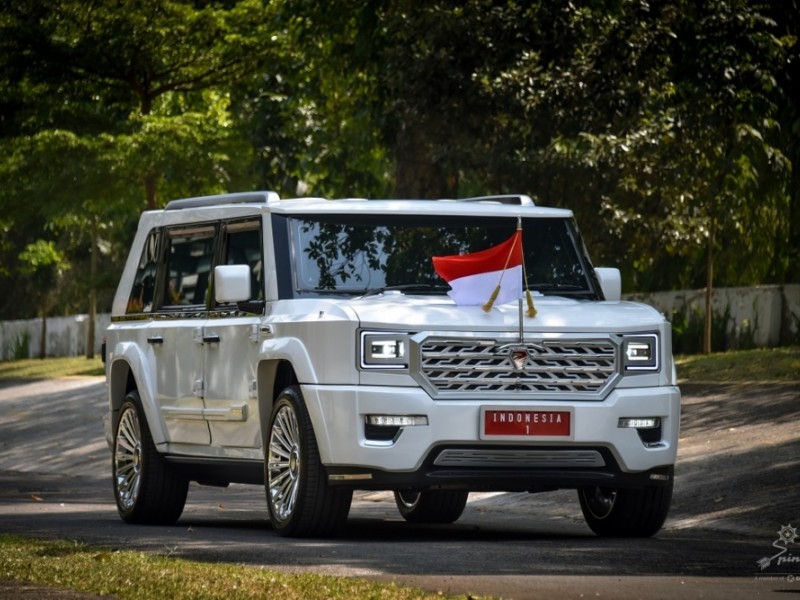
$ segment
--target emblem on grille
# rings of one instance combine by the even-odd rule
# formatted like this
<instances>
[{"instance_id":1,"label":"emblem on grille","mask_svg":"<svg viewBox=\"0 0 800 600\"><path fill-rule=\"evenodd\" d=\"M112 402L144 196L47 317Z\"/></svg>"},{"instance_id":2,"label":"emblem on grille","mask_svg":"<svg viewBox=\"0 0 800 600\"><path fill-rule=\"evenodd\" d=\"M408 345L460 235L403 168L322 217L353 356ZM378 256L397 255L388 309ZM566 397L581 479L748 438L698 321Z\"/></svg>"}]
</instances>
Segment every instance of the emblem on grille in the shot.
<instances>
[{"instance_id":1,"label":"emblem on grille","mask_svg":"<svg viewBox=\"0 0 800 600\"><path fill-rule=\"evenodd\" d=\"M509 358L513 366L515 371L522 371L524 368L529 356L527 349L523 348L512 348L509 353Z\"/></svg>"}]
</instances>

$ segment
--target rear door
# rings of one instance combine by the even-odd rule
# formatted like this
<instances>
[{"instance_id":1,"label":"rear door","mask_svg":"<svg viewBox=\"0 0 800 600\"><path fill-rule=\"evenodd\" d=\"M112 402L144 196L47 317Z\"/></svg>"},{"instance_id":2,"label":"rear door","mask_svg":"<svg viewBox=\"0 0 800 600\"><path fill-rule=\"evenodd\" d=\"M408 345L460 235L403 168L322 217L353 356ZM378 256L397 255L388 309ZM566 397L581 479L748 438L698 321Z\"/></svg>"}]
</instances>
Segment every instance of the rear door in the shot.
<instances>
[{"instance_id":1,"label":"rear door","mask_svg":"<svg viewBox=\"0 0 800 600\"><path fill-rule=\"evenodd\" d=\"M221 241L217 262L228 265L243 264L249 266L251 277L251 301L245 305L214 305L204 326L205 339L214 341L204 344L205 360L205 415L211 434L211 445L226 448L245 449L241 456L253 458L261 446L261 437L257 397L256 376L259 334L258 329L264 306L264 265L262 243L262 223L260 218L222 222Z\"/></svg>"},{"instance_id":2,"label":"rear door","mask_svg":"<svg viewBox=\"0 0 800 600\"><path fill-rule=\"evenodd\" d=\"M211 223L197 226L168 228L165 233L165 270L159 286L158 310L147 336L147 342L152 348L155 362L159 408L166 427L169 443L209 445L211 437L205 417L204 388L203 377L206 345L210 342L205 335L205 324L208 318L207 302L210 291L210 279L215 247L215 238L218 226Z\"/></svg>"}]
</instances>

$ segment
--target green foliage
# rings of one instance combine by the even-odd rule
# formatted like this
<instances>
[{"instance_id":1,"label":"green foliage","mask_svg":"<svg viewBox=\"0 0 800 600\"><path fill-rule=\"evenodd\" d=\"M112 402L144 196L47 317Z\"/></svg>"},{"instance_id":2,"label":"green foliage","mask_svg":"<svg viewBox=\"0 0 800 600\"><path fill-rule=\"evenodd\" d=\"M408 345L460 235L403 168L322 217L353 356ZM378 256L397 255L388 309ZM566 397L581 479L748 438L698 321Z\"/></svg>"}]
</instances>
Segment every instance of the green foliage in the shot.
<instances>
[{"instance_id":1,"label":"green foliage","mask_svg":"<svg viewBox=\"0 0 800 600\"><path fill-rule=\"evenodd\" d=\"M645 291L706 286L706 256L712 254L716 286L798 282L800 269L800 116L796 91L800 77L799 12L796 0L717 0L650 3L633 0L597 3L375 0L233 0L222 4L181 0L121 0L113 5L72 0L0 3L0 231L0 285L7 287L18 276L18 256L31 239L51 240L74 268L88 272L89 256L101 254L97 275L63 282L64 311L78 307L92 285L109 297L114 277L105 282L99 273L118 273L139 212L175 197L262 188L286 195L452 197L509 192L529 193L538 203L574 208L596 263L621 266L626 290ZM13 291L0 301L0 315L16 315L28 305Z\"/></svg>"},{"instance_id":2,"label":"green foliage","mask_svg":"<svg viewBox=\"0 0 800 600\"><path fill-rule=\"evenodd\" d=\"M15 338L11 348L11 355L14 360L18 360L27 359L30 355L30 332L26 330Z\"/></svg>"}]
</instances>

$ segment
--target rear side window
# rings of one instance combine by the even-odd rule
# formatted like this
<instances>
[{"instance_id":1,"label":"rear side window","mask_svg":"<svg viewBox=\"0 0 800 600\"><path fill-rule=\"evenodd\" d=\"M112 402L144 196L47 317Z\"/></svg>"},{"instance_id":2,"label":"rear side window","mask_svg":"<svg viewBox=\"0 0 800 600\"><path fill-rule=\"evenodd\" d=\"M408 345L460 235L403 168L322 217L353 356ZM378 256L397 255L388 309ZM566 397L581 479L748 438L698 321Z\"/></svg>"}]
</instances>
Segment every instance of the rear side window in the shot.
<instances>
[{"instance_id":1,"label":"rear side window","mask_svg":"<svg viewBox=\"0 0 800 600\"><path fill-rule=\"evenodd\" d=\"M126 310L127 314L148 312L152 311L155 295L157 270L159 257L158 250L160 235L159 230L152 230L147 238L140 259Z\"/></svg>"},{"instance_id":2,"label":"rear side window","mask_svg":"<svg viewBox=\"0 0 800 600\"><path fill-rule=\"evenodd\" d=\"M214 252L214 244L216 228L212 226L204 226L187 229L178 229L168 230L166 241L166 284L162 301L162 307L206 306Z\"/></svg>"}]
</instances>

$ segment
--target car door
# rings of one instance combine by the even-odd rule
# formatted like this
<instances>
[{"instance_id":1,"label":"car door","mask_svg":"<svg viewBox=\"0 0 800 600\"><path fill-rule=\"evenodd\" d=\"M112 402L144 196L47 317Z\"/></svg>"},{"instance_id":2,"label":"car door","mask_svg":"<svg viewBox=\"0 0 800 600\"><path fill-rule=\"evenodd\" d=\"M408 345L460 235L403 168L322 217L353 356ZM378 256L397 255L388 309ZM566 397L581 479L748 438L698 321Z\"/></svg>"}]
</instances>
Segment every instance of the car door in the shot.
<instances>
[{"instance_id":1,"label":"car door","mask_svg":"<svg viewBox=\"0 0 800 600\"><path fill-rule=\"evenodd\" d=\"M152 348L155 362L159 409L167 431L168 441L173 444L209 445L211 437L204 413L204 373L205 347L209 343L203 334L208 315L207 306L210 276L214 255L217 226L212 224L198 226L170 228L166 230L164 262L165 268L161 283L157 314L147 332L147 343Z\"/></svg>"},{"instance_id":2,"label":"car door","mask_svg":"<svg viewBox=\"0 0 800 600\"><path fill-rule=\"evenodd\" d=\"M241 458L258 458L261 446L261 436L257 396L256 374L258 355L259 325L264 305L264 290L261 219L246 219L223 223L218 263L227 265L246 264L251 270L251 296L247 306L215 304L204 326L204 338L214 341L204 344L205 360L205 415L211 435L211 444L216 447L235 449L232 453Z\"/></svg>"}]
</instances>

